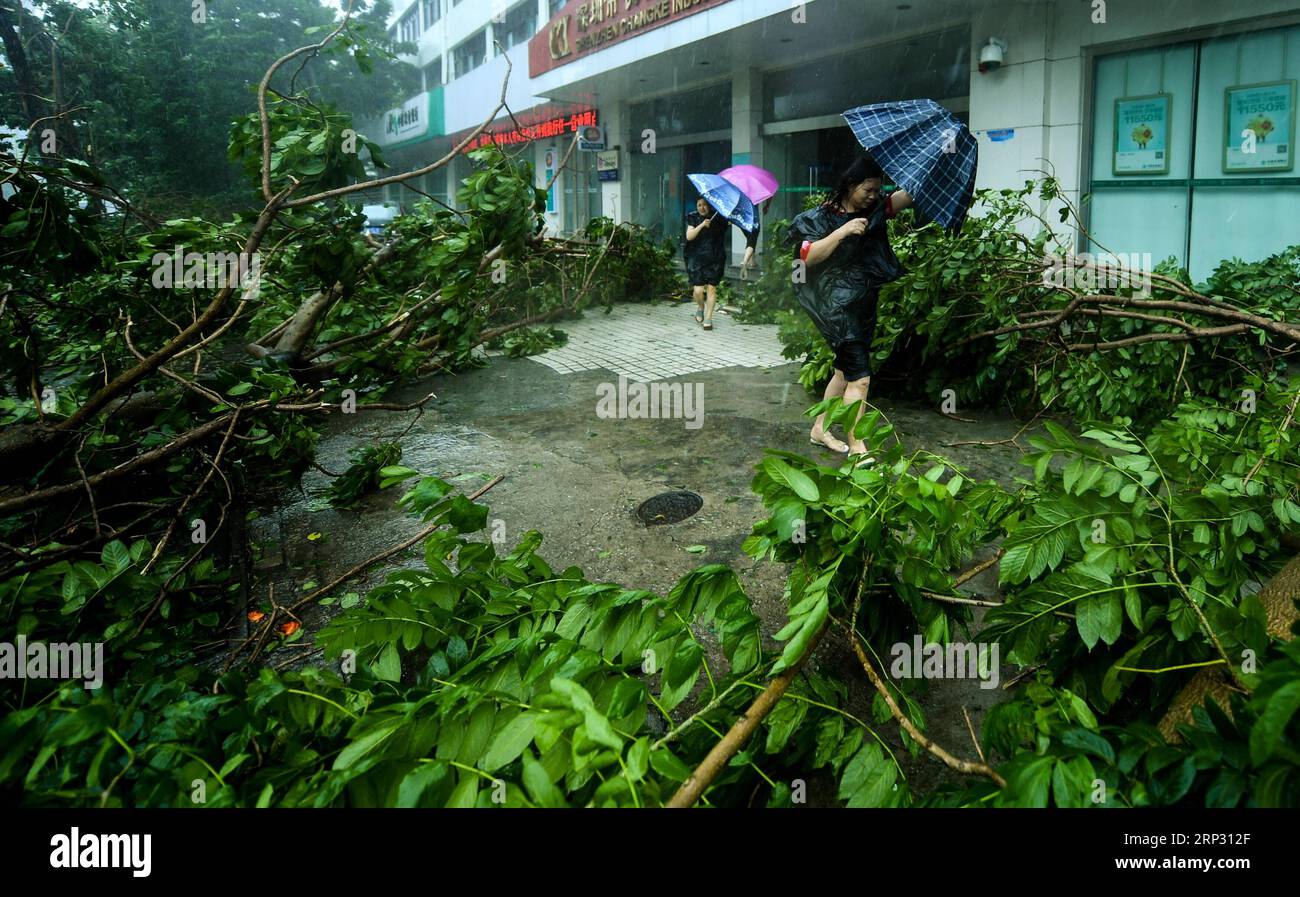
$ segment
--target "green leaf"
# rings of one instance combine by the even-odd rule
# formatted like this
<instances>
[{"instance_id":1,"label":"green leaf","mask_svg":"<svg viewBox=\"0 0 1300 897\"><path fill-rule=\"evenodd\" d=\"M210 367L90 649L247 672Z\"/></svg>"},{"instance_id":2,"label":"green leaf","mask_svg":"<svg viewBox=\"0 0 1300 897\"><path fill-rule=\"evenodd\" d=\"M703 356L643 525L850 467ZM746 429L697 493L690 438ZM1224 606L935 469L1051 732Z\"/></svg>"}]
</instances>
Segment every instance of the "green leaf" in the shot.
<instances>
[{"instance_id":1,"label":"green leaf","mask_svg":"<svg viewBox=\"0 0 1300 897\"><path fill-rule=\"evenodd\" d=\"M102 549L101 556L104 565L108 567L116 574L123 572L131 563L130 553L125 545L120 541L115 539L106 544Z\"/></svg>"},{"instance_id":2,"label":"green leaf","mask_svg":"<svg viewBox=\"0 0 1300 897\"><path fill-rule=\"evenodd\" d=\"M1047 807L1048 795L1055 758L1048 756L1019 761L1007 777L1008 785L1016 806L1042 808Z\"/></svg>"},{"instance_id":3,"label":"green leaf","mask_svg":"<svg viewBox=\"0 0 1300 897\"><path fill-rule=\"evenodd\" d=\"M818 488L812 479L802 472L797 470L779 458L769 457L763 462L763 466L774 480L785 484L806 502L817 502L820 497Z\"/></svg>"},{"instance_id":4,"label":"green leaf","mask_svg":"<svg viewBox=\"0 0 1300 897\"><path fill-rule=\"evenodd\" d=\"M389 719L352 742L345 747L336 758L332 769L339 770L346 769L369 754L394 735L403 724L403 719Z\"/></svg>"},{"instance_id":5,"label":"green leaf","mask_svg":"<svg viewBox=\"0 0 1300 897\"><path fill-rule=\"evenodd\" d=\"M879 744L873 741L859 750L845 767L839 786L838 797L847 801L848 808L879 807L889 806L894 802L897 767L884 753Z\"/></svg>"},{"instance_id":6,"label":"green leaf","mask_svg":"<svg viewBox=\"0 0 1300 897\"><path fill-rule=\"evenodd\" d=\"M1292 718L1300 707L1300 681L1290 681L1270 696L1250 734L1250 749L1252 762L1258 766L1263 765L1275 752L1284 739L1288 727Z\"/></svg>"},{"instance_id":7,"label":"green leaf","mask_svg":"<svg viewBox=\"0 0 1300 897\"><path fill-rule=\"evenodd\" d=\"M1118 639L1122 627L1123 611L1119 595L1115 591L1104 594L1085 597L1076 602L1076 624L1080 637L1090 651L1099 639L1110 645Z\"/></svg>"},{"instance_id":8,"label":"green leaf","mask_svg":"<svg viewBox=\"0 0 1300 897\"><path fill-rule=\"evenodd\" d=\"M543 765L535 758L531 750L524 750L523 755L523 785L530 799L534 804L547 808L557 808L566 806L563 793L555 786Z\"/></svg>"},{"instance_id":9,"label":"green leaf","mask_svg":"<svg viewBox=\"0 0 1300 897\"><path fill-rule=\"evenodd\" d=\"M447 804L447 808L473 808L477 801L480 779L478 775L468 772L462 772L462 778L450 797Z\"/></svg>"},{"instance_id":10,"label":"green leaf","mask_svg":"<svg viewBox=\"0 0 1300 897\"><path fill-rule=\"evenodd\" d=\"M398 682L401 677L401 665L400 656L395 644L389 642L380 652L378 657L371 668L374 675L381 680L391 682Z\"/></svg>"},{"instance_id":11,"label":"green leaf","mask_svg":"<svg viewBox=\"0 0 1300 897\"><path fill-rule=\"evenodd\" d=\"M413 808L419 806L420 800L427 789L446 775L446 767L433 763L422 763L406 775L400 783L396 802L396 806L400 808Z\"/></svg>"},{"instance_id":12,"label":"green leaf","mask_svg":"<svg viewBox=\"0 0 1300 897\"><path fill-rule=\"evenodd\" d=\"M635 782L641 780L649 769L650 751L650 738L642 736L629 749L625 763L628 779Z\"/></svg>"},{"instance_id":13,"label":"green leaf","mask_svg":"<svg viewBox=\"0 0 1300 897\"><path fill-rule=\"evenodd\" d=\"M1059 740L1063 746L1072 748L1090 753L1103 759L1109 764L1114 764L1116 757L1113 747L1107 739L1100 735L1082 728L1075 727L1065 731L1060 735Z\"/></svg>"},{"instance_id":14,"label":"green leaf","mask_svg":"<svg viewBox=\"0 0 1300 897\"><path fill-rule=\"evenodd\" d=\"M535 732L536 714L528 712L521 712L496 732L490 746L477 765L486 772L493 772L518 758L533 739Z\"/></svg>"}]
</instances>

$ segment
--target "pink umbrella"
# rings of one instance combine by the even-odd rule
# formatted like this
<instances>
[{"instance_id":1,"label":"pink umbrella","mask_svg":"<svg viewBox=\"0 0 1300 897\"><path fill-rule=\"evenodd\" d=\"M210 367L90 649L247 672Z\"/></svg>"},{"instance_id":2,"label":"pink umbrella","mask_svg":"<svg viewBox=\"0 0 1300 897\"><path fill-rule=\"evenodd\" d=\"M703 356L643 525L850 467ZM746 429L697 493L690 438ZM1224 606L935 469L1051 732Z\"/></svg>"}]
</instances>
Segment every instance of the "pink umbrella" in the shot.
<instances>
[{"instance_id":1,"label":"pink umbrella","mask_svg":"<svg viewBox=\"0 0 1300 897\"><path fill-rule=\"evenodd\" d=\"M744 164L729 167L718 174L734 185L756 205L774 196L780 186L777 178L769 171L753 165Z\"/></svg>"}]
</instances>

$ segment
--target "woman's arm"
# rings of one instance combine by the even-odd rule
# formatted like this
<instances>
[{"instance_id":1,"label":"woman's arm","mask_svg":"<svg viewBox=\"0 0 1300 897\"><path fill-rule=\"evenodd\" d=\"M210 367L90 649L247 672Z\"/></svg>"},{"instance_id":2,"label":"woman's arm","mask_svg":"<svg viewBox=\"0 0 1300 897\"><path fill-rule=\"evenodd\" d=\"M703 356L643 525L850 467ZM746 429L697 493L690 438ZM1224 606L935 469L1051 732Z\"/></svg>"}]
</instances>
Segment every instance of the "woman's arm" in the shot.
<instances>
[{"instance_id":1,"label":"woman's arm","mask_svg":"<svg viewBox=\"0 0 1300 897\"><path fill-rule=\"evenodd\" d=\"M698 225L693 227L688 225L686 233L686 238L689 242L695 240L696 238L703 229L709 226L709 224L712 219L705 219Z\"/></svg>"},{"instance_id":2,"label":"woman's arm","mask_svg":"<svg viewBox=\"0 0 1300 897\"><path fill-rule=\"evenodd\" d=\"M810 243L806 241L801 250L801 257L810 268L826 260L847 236L858 236L865 232L867 227L867 220L863 218L854 218L824 238Z\"/></svg>"},{"instance_id":3,"label":"woman's arm","mask_svg":"<svg viewBox=\"0 0 1300 897\"><path fill-rule=\"evenodd\" d=\"M888 215L892 217L902 210L912 206L913 202L911 195L904 190L899 189L890 194L889 199Z\"/></svg>"}]
</instances>

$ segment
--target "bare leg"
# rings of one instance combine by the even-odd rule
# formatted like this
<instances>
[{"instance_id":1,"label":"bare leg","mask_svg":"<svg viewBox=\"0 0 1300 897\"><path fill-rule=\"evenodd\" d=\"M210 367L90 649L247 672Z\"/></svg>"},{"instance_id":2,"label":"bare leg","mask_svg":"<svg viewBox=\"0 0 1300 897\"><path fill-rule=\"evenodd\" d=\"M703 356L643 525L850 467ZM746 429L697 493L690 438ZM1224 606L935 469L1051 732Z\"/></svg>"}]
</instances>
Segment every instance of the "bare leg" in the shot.
<instances>
[{"instance_id":1,"label":"bare leg","mask_svg":"<svg viewBox=\"0 0 1300 897\"><path fill-rule=\"evenodd\" d=\"M844 390L843 399L846 405L856 402L862 402L854 421L855 426L865 410L865 403L870 381L870 376L858 380L846 382ZM868 451L866 444L853 433L851 428L848 434L850 454L864 454Z\"/></svg>"},{"instance_id":2,"label":"bare leg","mask_svg":"<svg viewBox=\"0 0 1300 897\"><path fill-rule=\"evenodd\" d=\"M826 413L824 412L816 418L810 436L811 440L825 445L833 451L844 452L849 448L847 444L831 435L825 428ZM842 371L836 369L824 392L824 399L840 398L845 394L846 381Z\"/></svg>"},{"instance_id":3,"label":"bare leg","mask_svg":"<svg viewBox=\"0 0 1300 897\"><path fill-rule=\"evenodd\" d=\"M704 311L705 297L705 291L703 286L693 286L693 296L697 309L695 317L698 319L702 319Z\"/></svg>"},{"instance_id":4,"label":"bare leg","mask_svg":"<svg viewBox=\"0 0 1300 897\"><path fill-rule=\"evenodd\" d=\"M711 324L716 304L716 285L711 284L706 286L707 294L707 301L705 307L705 322Z\"/></svg>"}]
</instances>

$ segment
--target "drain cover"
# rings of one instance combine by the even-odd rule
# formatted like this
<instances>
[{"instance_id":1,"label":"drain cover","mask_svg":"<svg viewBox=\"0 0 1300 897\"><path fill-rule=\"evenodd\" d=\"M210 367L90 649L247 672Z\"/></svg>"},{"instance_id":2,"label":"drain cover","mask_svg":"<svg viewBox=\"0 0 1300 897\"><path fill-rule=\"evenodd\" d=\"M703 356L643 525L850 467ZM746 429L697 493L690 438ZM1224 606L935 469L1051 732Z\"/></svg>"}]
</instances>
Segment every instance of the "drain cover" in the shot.
<instances>
[{"instance_id":1,"label":"drain cover","mask_svg":"<svg viewBox=\"0 0 1300 897\"><path fill-rule=\"evenodd\" d=\"M688 518L700 510L703 503L702 497L694 492L683 490L677 490L659 494L643 502L637 509L636 513L639 519L647 526L676 523Z\"/></svg>"}]
</instances>

